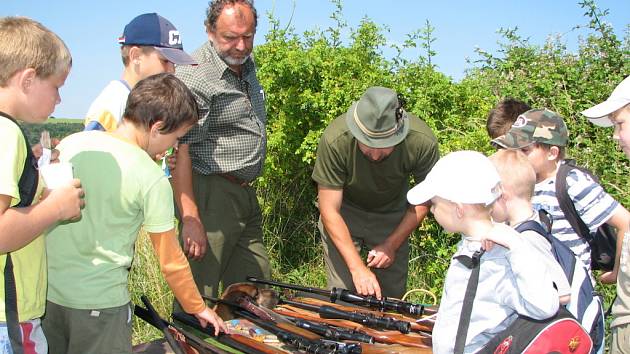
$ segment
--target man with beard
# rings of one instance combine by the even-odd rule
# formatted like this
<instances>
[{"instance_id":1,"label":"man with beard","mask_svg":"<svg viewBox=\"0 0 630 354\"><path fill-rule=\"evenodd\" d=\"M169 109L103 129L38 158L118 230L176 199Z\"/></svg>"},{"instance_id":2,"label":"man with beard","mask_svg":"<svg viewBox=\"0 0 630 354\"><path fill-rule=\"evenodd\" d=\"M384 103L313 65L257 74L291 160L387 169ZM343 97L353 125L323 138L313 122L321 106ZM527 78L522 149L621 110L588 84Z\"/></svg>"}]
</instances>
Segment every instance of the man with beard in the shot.
<instances>
[{"instance_id":1,"label":"man with beard","mask_svg":"<svg viewBox=\"0 0 630 354\"><path fill-rule=\"evenodd\" d=\"M409 187L409 177L413 176L416 184L422 181L439 158L438 143L430 128L420 119L406 112L394 91L383 87L370 87L348 111L331 122L322 135L317 152L317 157L312 177L318 186L318 200L320 215L318 224L322 239L329 287L344 288L354 290L363 295L387 296L400 298L404 294L407 279L409 250L408 237L424 218L429 209L428 205L410 206L405 199ZM367 252L365 265L360 253Z\"/></svg>"},{"instance_id":2,"label":"man with beard","mask_svg":"<svg viewBox=\"0 0 630 354\"><path fill-rule=\"evenodd\" d=\"M262 214L251 182L261 174L266 149L264 93L256 77L255 65L251 56L257 22L257 13L251 0L214 0L209 3L205 25L209 40L192 54L199 64L195 67L178 66L175 73L192 91L197 101L200 120L180 141L177 157L177 167L173 174L175 197L180 214L180 234L184 251L191 260L191 268L201 294L217 296L219 281L225 288L233 283L244 281L247 275L270 278L269 259L262 240Z\"/></svg>"}]
</instances>

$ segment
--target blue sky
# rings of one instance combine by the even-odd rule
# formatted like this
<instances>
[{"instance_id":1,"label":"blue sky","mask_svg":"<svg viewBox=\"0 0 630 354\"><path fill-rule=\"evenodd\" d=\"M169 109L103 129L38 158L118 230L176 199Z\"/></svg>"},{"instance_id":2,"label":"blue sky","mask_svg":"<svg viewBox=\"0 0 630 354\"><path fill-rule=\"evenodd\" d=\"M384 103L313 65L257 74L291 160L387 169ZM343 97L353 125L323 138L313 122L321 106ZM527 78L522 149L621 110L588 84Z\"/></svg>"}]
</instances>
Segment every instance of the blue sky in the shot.
<instances>
[{"instance_id":1,"label":"blue sky","mask_svg":"<svg viewBox=\"0 0 630 354\"><path fill-rule=\"evenodd\" d=\"M466 57L475 58L475 46L490 51L496 50L499 37L497 29L518 26L520 34L536 44L542 44L549 35L560 34L570 50L576 50L579 36L586 34L586 30L571 30L574 26L588 23L577 0L524 0L452 1L401 0L395 1L373 0L343 0L343 17L349 26L356 27L364 16L390 29L386 36L389 42L400 43L406 38L406 34L422 27L427 18L435 28L434 36L438 39L434 44L437 55L434 60L439 70L457 80L461 78L468 67ZM104 0L100 1L56 0L2 0L0 16L23 15L38 20L55 32L66 42L73 55L73 69L61 92L62 98L53 115L66 118L82 118L94 98L109 81L120 78L122 66L116 41L125 26L133 17L146 12L157 12L174 23L182 35L184 47L190 53L207 40L203 26L208 0L167 1L163 0L141 1ZM255 44L262 44L269 27L266 14L272 11L282 25L286 25L293 14L291 22L297 33L316 28L326 28L333 23L330 17L336 7L329 0L254 0L260 16ZM630 19L630 0L597 0L598 6L611 11L606 21L612 24L618 36L622 37Z\"/></svg>"}]
</instances>

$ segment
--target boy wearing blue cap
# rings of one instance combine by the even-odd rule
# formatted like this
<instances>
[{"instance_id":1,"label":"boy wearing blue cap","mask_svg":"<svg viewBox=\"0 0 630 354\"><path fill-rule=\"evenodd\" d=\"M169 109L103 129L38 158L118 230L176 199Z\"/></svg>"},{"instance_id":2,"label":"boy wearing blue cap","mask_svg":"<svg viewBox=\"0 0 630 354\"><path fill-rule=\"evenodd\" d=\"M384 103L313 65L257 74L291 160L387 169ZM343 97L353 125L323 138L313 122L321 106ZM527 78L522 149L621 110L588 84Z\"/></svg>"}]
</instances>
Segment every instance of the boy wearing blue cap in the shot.
<instances>
[{"instance_id":1,"label":"boy wearing blue cap","mask_svg":"<svg viewBox=\"0 0 630 354\"><path fill-rule=\"evenodd\" d=\"M174 73L174 65L193 65L197 62L184 51L180 33L171 22L156 13L147 13L138 16L125 26L123 34L118 40L121 45L121 54L124 67L122 79L111 81L93 102L88 111L85 121L85 130L93 130L114 131L121 120L129 93L138 81L152 75L165 72Z\"/></svg>"}]
</instances>

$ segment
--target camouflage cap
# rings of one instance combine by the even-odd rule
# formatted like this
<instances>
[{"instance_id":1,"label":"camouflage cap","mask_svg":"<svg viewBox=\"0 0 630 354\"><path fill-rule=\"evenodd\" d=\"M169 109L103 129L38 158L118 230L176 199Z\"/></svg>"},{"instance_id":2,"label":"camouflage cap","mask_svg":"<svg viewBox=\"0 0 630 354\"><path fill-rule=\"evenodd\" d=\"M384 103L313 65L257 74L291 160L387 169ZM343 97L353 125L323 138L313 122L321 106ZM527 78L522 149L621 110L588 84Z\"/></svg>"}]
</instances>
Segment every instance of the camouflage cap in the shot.
<instances>
[{"instance_id":1,"label":"camouflage cap","mask_svg":"<svg viewBox=\"0 0 630 354\"><path fill-rule=\"evenodd\" d=\"M504 148L513 149L519 149L535 143L540 143L557 146L566 146L568 141L568 131L566 126L562 117L556 113L546 109L532 109L518 116L516 120L508 132L504 135L492 140L492 143Z\"/></svg>"}]
</instances>

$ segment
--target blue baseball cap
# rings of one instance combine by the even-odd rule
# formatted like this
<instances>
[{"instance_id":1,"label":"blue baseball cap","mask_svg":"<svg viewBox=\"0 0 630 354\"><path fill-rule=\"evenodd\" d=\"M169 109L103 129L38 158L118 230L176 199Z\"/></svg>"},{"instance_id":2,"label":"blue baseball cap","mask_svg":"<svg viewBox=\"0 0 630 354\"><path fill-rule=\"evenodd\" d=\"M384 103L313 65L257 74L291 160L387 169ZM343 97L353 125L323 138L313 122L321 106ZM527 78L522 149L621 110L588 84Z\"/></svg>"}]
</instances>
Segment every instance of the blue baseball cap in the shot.
<instances>
[{"instance_id":1,"label":"blue baseball cap","mask_svg":"<svg viewBox=\"0 0 630 354\"><path fill-rule=\"evenodd\" d=\"M123 35L118 40L119 44L124 45L152 46L158 51L168 60L174 64L181 65L196 65L197 63L191 56L184 52L180 34L173 24L165 18L155 13L146 13L136 17L124 27Z\"/></svg>"}]
</instances>

